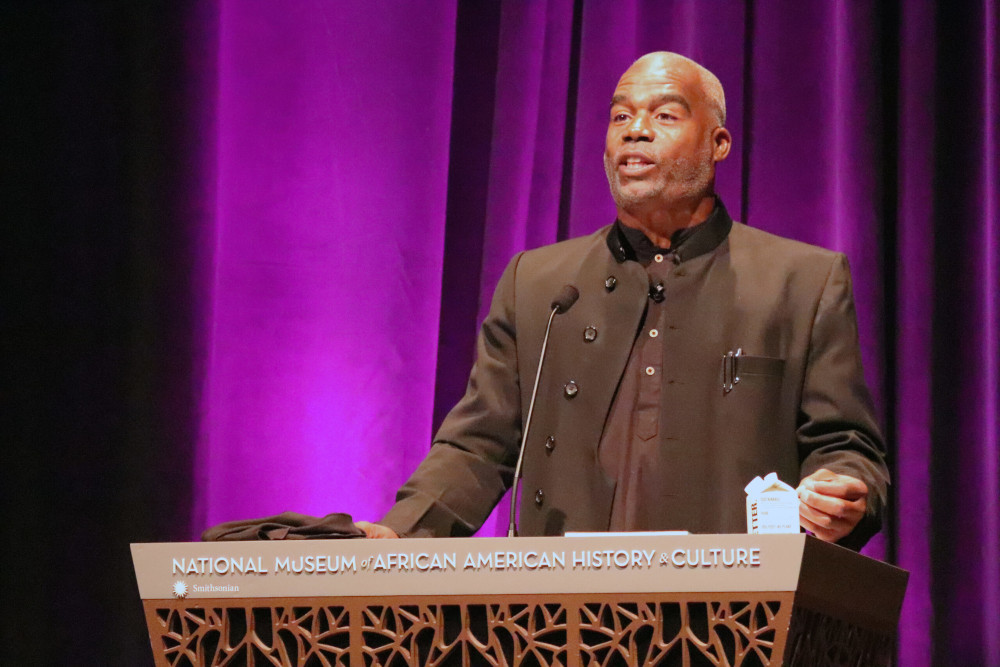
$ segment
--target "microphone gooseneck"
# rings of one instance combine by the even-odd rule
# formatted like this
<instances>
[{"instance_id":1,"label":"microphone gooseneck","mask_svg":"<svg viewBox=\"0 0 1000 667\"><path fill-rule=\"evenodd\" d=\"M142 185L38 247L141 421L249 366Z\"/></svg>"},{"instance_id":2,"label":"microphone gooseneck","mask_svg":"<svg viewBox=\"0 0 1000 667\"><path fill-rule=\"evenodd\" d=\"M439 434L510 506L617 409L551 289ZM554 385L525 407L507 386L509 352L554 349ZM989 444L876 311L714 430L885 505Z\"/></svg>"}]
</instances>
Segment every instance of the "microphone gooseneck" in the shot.
<instances>
[{"instance_id":1,"label":"microphone gooseneck","mask_svg":"<svg viewBox=\"0 0 1000 667\"><path fill-rule=\"evenodd\" d=\"M517 533L517 513L518 489L523 463L524 454L542 369L546 354L547 346L553 320L557 313L564 313L578 300L580 295L578 290L575 286L567 284L561 290L551 304L551 309L541 347L539 360L525 422L512 484L508 537L515 537Z\"/></svg>"}]
</instances>

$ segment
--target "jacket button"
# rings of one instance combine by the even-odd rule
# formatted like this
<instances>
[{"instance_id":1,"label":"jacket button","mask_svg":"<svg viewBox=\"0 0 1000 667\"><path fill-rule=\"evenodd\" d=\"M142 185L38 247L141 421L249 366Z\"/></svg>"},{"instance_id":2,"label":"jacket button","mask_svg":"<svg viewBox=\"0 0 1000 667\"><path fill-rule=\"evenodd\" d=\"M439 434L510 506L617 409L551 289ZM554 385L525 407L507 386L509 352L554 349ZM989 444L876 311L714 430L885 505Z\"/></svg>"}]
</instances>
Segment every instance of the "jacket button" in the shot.
<instances>
[{"instance_id":1,"label":"jacket button","mask_svg":"<svg viewBox=\"0 0 1000 667\"><path fill-rule=\"evenodd\" d=\"M571 381L566 383L564 387L564 393L567 398L572 398L576 396L579 390L579 388L575 381Z\"/></svg>"},{"instance_id":2,"label":"jacket button","mask_svg":"<svg viewBox=\"0 0 1000 667\"><path fill-rule=\"evenodd\" d=\"M542 506L544 499L544 494L543 490L539 489L535 492L534 501L537 506Z\"/></svg>"},{"instance_id":3,"label":"jacket button","mask_svg":"<svg viewBox=\"0 0 1000 667\"><path fill-rule=\"evenodd\" d=\"M555 448L556 444L556 440L554 436L550 434L547 438L545 442L545 449L550 452Z\"/></svg>"},{"instance_id":4,"label":"jacket button","mask_svg":"<svg viewBox=\"0 0 1000 667\"><path fill-rule=\"evenodd\" d=\"M608 292L612 291L616 288L617 281L616 277L612 275L608 277L605 281L605 287Z\"/></svg>"},{"instance_id":5,"label":"jacket button","mask_svg":"<svg viewBox=\"0 0 1000 667\"><path fill-rule=\"evenodd\" d=\"M588 326L584 331L584 340L587 342L593 342L596 338L598 333L596 327Z\"/></svg>"}]
</instances>

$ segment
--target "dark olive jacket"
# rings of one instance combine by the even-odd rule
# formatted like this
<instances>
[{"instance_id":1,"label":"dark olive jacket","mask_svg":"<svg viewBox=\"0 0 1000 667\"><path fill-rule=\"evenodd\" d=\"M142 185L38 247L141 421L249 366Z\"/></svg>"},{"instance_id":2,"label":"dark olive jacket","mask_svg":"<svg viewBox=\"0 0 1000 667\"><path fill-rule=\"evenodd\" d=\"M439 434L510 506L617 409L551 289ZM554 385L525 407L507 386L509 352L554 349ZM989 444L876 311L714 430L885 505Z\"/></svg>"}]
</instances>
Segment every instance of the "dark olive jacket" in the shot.
<instances>
[{"instance_id":1,"label":"dark olive jacket","mask_svg":"<svg viewBox=\"0 0 1000 667\"><path fill-rule=\"evenodd\" d=\"M844 255L775 236L732 221L722 208L683 248L664 287L668 325L660 337L664 346L661 397L661 469L647 472L663 484L664 530L687 530L698 533L746 532L744 486L755 476L774 471L791 485L822 467L862 479L869 487L869 515L842 543L857 549L879 529L888 481L883 445L862 371L849 269ZM567 283L579 289L579 302L555 318L526 449L519 528L522 535L557 535L567 531L608 530L615 484L599 466L597 453L604 426L648 301L649 281L643 265L631 260L613 225L587 236L518 254L505 269L479 336L476 359L466 394L443 422L427 457L400 490L383 523L408 536L465 536L475 532L510 485L551 301ZM736 369L740 381L728 392L723 391L723 354L742 349ZM590 326L598 331L593 341L582 334ZM578 389L571 397L565 386L572 381Z\"/></svg>"}]
</instances>

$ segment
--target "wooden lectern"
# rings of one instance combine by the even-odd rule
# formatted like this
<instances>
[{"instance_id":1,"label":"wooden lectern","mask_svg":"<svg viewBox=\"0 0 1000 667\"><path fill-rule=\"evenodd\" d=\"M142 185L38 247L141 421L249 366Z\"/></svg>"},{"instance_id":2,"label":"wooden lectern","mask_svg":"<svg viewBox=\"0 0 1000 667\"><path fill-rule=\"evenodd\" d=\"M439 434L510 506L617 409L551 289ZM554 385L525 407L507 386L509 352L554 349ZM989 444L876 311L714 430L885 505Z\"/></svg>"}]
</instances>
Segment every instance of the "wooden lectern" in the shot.
<instances>
[{"instance_id":1,"label":"wooden lectern","mask_svg":"<svg viewBox=\"0 0 1000 667\"><path fill-rule=\"evenodd\" d=\"M619 665L873 667L891 664L907 572L805 535L659 535L639 534L563 537L134 544L131 549L157 667L257 666L332 667L491 665L611 667Z\"/></svg>"}]
</instances>

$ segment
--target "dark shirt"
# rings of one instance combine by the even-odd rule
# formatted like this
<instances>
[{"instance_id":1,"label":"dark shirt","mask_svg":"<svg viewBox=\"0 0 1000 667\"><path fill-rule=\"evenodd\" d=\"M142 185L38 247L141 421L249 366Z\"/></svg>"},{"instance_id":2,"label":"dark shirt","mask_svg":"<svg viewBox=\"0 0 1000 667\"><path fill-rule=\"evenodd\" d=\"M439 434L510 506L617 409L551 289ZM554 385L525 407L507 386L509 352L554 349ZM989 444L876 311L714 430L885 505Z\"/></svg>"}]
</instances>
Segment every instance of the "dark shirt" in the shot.
<instances>
[{"instance_id":1,"label":"dark shirt","mask_svg":"<svg viewBox=\"0 0 1000 667\"><path fill-rule=\"evenodd\" d=\"M682 415L671 414L670 407L661 403L662 382L672 382L664 372L671 359L664 359L661 334L668 325L662 285L668 276L686 261L716 248L732 222L719 200L708 219L696 226L677 231L671 236L671 248L659 248L640 230L630 228L617 221L614 232L627 261L637 261L645 267L650 283L650 296L623 375L610 410L607 423L599 447L599 461L606 475L616 483L609 528L612 532L659 529L686 530L682 515L662 505L662 498L684 493L683 481L648 477L644 472L664 469L657 461L671 453L671 442L660 426L661 419L681 419ZM662 488L664 484L677 486L674 490Z\"/></svg>"}]
</instances>

